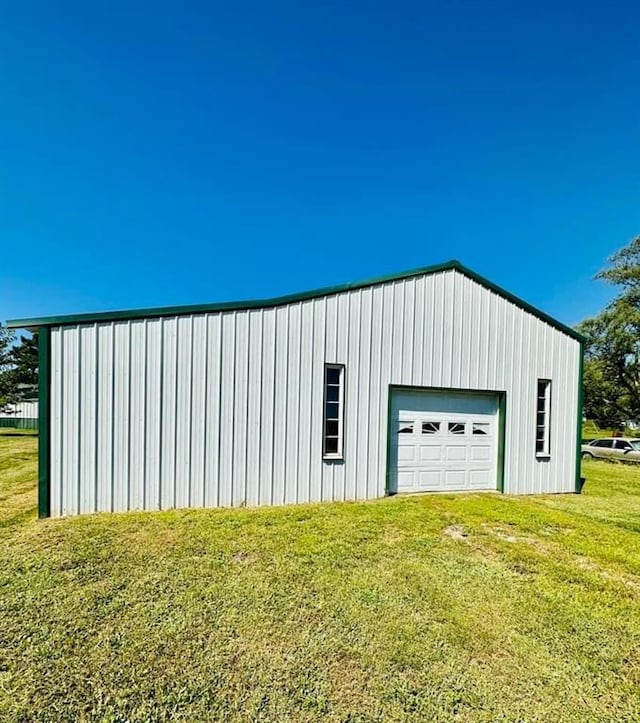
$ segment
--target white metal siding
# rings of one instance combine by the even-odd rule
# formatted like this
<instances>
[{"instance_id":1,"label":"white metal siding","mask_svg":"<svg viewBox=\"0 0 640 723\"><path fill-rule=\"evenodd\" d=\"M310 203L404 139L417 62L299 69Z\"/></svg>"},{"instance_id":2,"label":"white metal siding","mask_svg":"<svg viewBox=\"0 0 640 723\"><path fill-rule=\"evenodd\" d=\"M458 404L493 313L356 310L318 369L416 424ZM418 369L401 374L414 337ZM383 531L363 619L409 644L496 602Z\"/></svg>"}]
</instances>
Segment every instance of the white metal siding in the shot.
<instances>
[{"instance_id":1,"label":"white metal siding","mask_svg":"<svg viewBox=\"0 0 640 723\"><path fill-rule=\"evenodd\" d=\"M506 391L505 493L561 492L574 490L579 343L457 271L449 270L270 308L58 327L52 328L51 455L51 514L59 515L102 510L153 509L192 506L238 506L371 498L385 495L389 385ZM325 363L345 363L344 462L322 461L323 372ZM552 379L550 460L535 459L535 399L537 378Z\"/></svg>"}]
</instances>

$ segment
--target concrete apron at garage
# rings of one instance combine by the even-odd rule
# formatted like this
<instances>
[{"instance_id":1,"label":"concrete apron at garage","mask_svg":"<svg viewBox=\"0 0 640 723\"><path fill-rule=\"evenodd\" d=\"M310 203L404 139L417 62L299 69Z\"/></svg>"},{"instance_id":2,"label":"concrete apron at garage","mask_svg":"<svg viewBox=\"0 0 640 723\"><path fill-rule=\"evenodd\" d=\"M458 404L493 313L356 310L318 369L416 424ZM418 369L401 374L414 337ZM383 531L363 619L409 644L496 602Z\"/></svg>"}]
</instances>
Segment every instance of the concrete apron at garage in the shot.
<instances>
[{"instance_id":1,"label":"concrete apron at garage","mask_svg":"<svg viewBox=\"0 0 640 723\"><path fill-rule=\"evenodd\" d=\"M390 493L426 492L431 491L451 492L499 489L498 472L498 455L500 431L499 418L500 398L498 393L486 392L413 389L391 389L390 422Z\"/></svg>"}]
</instances>

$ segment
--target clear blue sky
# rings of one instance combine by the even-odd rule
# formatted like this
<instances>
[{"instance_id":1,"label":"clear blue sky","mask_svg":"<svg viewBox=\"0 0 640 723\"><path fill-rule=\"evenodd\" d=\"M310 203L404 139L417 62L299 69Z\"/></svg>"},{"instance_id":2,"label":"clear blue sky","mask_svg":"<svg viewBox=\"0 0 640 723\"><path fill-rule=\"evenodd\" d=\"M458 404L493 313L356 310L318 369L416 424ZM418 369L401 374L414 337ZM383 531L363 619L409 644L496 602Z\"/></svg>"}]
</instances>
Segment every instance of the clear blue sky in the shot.
<instances>
[{"instance_id":1,"label":"clear blue sky","mask_svg":"<svg viewBox=\"0 0 640 723\"><path fill-rule=\"evenodd\" d=\"M591 278L608 255L640 232L640 8L637 3L569 2L494 3L464 2L272 2L261 3L5 2L0 27L0 318L272 296L385 274L455 258L569 324L597 311L611 291Z\"/></svg>"}]
</instances>

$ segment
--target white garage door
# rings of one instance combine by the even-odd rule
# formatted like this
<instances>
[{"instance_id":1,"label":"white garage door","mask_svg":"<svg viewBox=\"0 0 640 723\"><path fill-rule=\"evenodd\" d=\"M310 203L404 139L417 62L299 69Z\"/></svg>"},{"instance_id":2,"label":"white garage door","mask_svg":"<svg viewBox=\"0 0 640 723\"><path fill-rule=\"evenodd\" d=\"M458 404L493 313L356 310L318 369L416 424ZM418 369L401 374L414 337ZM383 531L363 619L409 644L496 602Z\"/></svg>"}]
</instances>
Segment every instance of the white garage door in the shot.
<instances>
[{"instance_id":1,"label":"white garage door","mask_svg":"<svg viewBox=\"0 0 640 723\"><path fill-rule=\"evenodd\" d=\"M392 394L391 415L391 490L398 492L493 490L497 489L498 395L466 392L405 391L394 390Z\"/></svg>"}]
</instances>

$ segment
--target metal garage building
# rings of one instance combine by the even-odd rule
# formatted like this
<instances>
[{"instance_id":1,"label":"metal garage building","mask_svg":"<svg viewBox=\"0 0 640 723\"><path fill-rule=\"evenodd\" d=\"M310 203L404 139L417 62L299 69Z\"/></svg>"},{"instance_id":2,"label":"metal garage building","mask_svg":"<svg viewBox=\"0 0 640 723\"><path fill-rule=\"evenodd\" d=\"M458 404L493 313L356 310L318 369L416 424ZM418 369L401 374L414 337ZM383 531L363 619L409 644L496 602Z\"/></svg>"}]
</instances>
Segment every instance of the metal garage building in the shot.
<instances>
[{"instance_id":1,"label":"metal garage building","mask_svg":"<svg viewBox=\"0 0 640 723\"><path fill-rule=\"evenodd\" d=\"M490 490L518 494L579 490L582 344L580 335L454 261L402 274L270 300L92 314L13 321L9 325L39 330L41 419L39 507L41 516L138 509L266 505L375 498L399 492Z\"/></svg>"}]
</instances>

